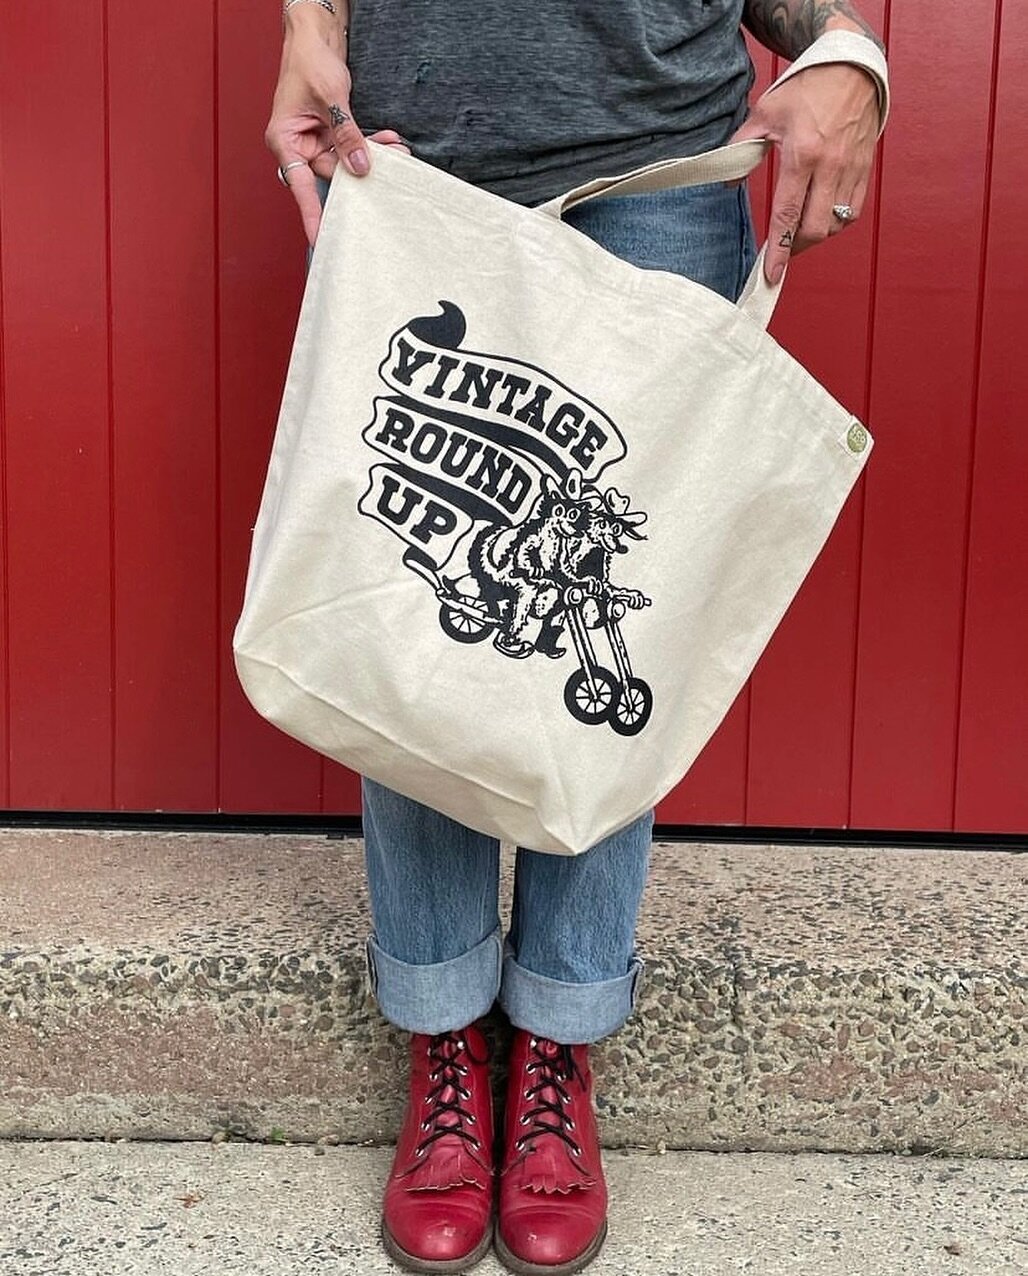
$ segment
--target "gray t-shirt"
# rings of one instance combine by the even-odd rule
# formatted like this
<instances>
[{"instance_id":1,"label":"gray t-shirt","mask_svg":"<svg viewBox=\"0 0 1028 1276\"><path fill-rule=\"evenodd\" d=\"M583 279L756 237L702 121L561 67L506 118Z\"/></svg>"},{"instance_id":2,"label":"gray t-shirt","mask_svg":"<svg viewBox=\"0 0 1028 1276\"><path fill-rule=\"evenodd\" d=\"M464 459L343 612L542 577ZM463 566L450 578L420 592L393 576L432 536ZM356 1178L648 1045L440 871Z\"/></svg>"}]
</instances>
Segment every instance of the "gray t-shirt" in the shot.
<instances>
[{"instance_id":1,"label":"gray t-shirt","mask_svg":"<svg viewBox=\"0 0 1028 1276\"><path fill-rule=\"evenodd\" d=\"M424 160L516 202L535 203L594 177L619 173L654 160L703 151L723 143L744 118L752 68L740 30L742 0L510 0L352 0L348 58L354 82L352 102L355 117L365 132L395 127Z\"/></svg>"}]
</instances>

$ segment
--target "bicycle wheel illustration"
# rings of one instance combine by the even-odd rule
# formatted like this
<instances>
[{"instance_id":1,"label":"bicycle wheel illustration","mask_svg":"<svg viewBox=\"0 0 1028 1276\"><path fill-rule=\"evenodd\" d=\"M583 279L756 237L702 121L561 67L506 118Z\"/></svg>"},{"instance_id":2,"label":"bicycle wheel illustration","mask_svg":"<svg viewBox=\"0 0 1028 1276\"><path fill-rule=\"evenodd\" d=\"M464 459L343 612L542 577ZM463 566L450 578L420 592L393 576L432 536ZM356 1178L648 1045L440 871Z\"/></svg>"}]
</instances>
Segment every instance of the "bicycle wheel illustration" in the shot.
<instances>
[{"instance_id":1,"label":"bicycle wheel illustration","mask_svg":"<svg viewBox=\"0 0 1028 1276\"><path fill-rule=\"evenodd\" d=\"M609 710L609 722L614 731L621 735L630 736L639 733L649 720L652 711L653 701L652 692L648 684L639 678L629 677L624 684L619 687L619 694Z\"/></svg>"},{"instance_id":2,"label":"bicycle wheel illustration","mask_svg":"<svg viewBox=\"0 0 1028 1276\"><path fill-rule=\"evenodd\" d=\"M478 643L488 636L493 627L491 623L470 610L444 602L440 605L439 619L441 627L448 636L461 643Z\"/></svg>"},{"instance_id":3,"label":"bicycle wheel illustration","mask_svg":"<svg viewBox=\"0 0 1028 1276\"><path fill-rule=\"evenodd\" d=\"M599 724L608 718L618 697L619 684L609 671L599 666L578 669L569 677L564 690L564 701L569 712L581 722L592 725Z\"/></svg>"}]
</instances>

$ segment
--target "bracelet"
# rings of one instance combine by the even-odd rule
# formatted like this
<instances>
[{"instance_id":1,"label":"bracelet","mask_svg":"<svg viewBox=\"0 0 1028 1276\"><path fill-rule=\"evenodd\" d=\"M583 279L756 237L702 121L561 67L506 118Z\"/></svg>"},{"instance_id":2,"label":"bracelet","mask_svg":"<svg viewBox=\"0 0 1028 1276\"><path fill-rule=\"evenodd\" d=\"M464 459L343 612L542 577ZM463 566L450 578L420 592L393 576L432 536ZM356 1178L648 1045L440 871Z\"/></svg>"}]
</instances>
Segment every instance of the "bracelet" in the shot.
<instances>
[{"instance_id":1,"label":"bracelet","mask_svg":"<svg viewBox=\"0 0 1028 1276\"><path fill-rule=\"evenodd\" d=\"M284 17L294 5L302 3L313 3L324 9L333 16L336 16L336 9L332 0L285 0L282 11Z\"/></svg>"}]
</instances>

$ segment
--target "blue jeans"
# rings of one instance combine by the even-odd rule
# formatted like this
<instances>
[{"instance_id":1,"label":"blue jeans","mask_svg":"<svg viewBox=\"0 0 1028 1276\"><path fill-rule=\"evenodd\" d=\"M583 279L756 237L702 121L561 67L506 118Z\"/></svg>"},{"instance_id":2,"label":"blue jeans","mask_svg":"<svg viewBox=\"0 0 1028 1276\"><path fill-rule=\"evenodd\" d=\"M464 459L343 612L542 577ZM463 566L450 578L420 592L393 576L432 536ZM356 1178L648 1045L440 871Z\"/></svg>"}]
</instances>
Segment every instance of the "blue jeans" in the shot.
<instances>
[{"instance_id":1,"label":"blue jeans","mask_svg":"<svg viewBox=\"0 0 1028 1276\"><path fill-rule=\"evenodd\" d=\"M498 909L499 843L366 778L363 787L365 845L373 928L367 942L370 978L382 1013L398 1027L427 1034L455 1030L484 1015L496 999L515 1026L566 1044L594 1042L620 1027L635 1006L642 964L635 951L636 920L647 873L653 814L642 817L579 856L565 857L519 848L516 857L513 913L509 933L503 939ZM565 220L612 252L640 266L684 274L735 300L756 256L745 188L709 187L598 200L572 210Z\"/></svg>"}]
</instances>

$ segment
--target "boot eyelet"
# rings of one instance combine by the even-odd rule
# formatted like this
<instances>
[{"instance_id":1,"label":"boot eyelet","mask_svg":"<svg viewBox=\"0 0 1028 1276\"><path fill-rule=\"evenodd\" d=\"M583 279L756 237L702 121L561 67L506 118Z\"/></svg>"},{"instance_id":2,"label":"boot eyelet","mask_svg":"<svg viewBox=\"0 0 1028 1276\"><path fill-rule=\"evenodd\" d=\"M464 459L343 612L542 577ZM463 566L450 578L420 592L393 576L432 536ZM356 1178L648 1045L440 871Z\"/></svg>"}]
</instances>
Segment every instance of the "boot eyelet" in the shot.
<instances>
[{"instance_id":1,"label":"boot eyelet","mask_svg":"<svg viewBox=\"0 0 1028 1276\"><path fill-rule=\"evenodd\" d=\"M466 1049L466 1043L464 1039L460 1039L457 1044L458 1049L462 1051Z\"/></svg>"},{"instance_id":2,"label":"boot eyelet","mask_svg":"<svg viewBox=\"0 0 1028 1276\"><path fill-rule=\"evenodd\" d=\"M582 1154L582 1150L576 1143L573 1147L573 1153L576 1157L580 1157Z\"/></svg>"},{"instance_id":3,"label":"boot eyelet","mask_svg":"<svg viewBox=\"0 0 1028 1276\"><path fill-rule=\"evenodd\" d=\"M477 1118L474 1114L468 1113L467 1118L469 1124L473 1124L477 1123Z\"/></svg>"},{"instance_id":4,"label":"boot eyelet","mask_svg":"<svg viewBox=\"0 0 1028 1276\"><path fill-rule=\"evenodd\" d=\"M567 1119L567 1127L569 1131L573 1131L575 1128L575 1124L573 1120L569 1116Z\"/></svg>"},{"instance_id":5,"label":"boot eyelet","mask_svg":"<svg viewBox=\"0 0 1028 1276\"><path fill-rule=\"evenodd\" d=\"M514 1146L517 1151L522 1151L524 1147L524 1139L520 1138L515 1141Z\"/></svg>"},{"instance_id":6,"label":"boot eyelet","mask_svg":"<svg viewBox=\"0 0 1028 1276\"><path fill-rule=\"evenodd\" d=\"M463 1076L467 1075L469 1070L467 1066L456 1064L456 1070L459 1074Z\"/></svg>"},{"instance_id":7,"label":"boot eyelet","mask_svg":"<svg viewBox=\"0 0 1028 1276\"><path fill-rule=\"evenodd\" d=\"M532 1098L532 1094L530 1090L524 1090L523 1093L523 1097L525 1100L529 1100Z\"/></svg>"},{"instance_id":8,"label":"boot eyelet","mask_svg":"<svg viewBox=\"0 0 1028 1276\"><path fill-rule=\"evenodd\" d=\"M431 1126L431 1121L423 1121L419 1127L424 1131L428 1131Z\"/></svg>"},{"instance_id":9,"label":"boot eyelet","mask_svg":"<svg viewBox=\"0 0 1028 1276\"><path fill-rule=\"evenodd\" d=\"M425 1155L426 1149L420 1146L416 1151L416 1156L420 1157Z\"/></svg>"},{"instance_id":10,"label":"boot eyelet","mask_svg":"<svg viewBox=\"0 0 1028 1276\"><path fill-rule=\"evenodd\" d=\"M530 1037L530 1047L535 1048L538 1044L538 1039L535 1037Z\"/></svg>"}]
</instances>

